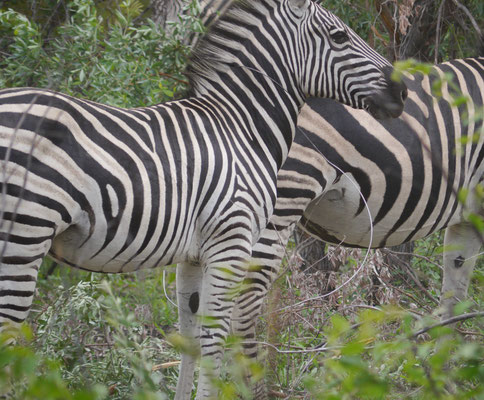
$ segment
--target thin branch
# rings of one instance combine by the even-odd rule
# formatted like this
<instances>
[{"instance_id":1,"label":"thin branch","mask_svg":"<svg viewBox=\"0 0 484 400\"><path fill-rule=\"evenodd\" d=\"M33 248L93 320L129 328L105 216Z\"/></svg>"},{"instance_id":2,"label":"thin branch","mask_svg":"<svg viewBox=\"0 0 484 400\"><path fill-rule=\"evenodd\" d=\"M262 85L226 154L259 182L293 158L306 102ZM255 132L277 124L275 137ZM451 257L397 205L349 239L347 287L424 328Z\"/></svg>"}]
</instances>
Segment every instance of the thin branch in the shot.
<instances>
[{"instance_id":1,"label":"thin branch","mask_svg":"<svg viewBox=\"0 0 484 400\"><path fill-rule=\"evenodd\" d=\"M471 23L478 34L480 38L481 42L484 39L482 31L471 13L466 7L457 0L452 0L456 6L462 10L467 16L470 19Z\"/></svg>"},{"instance_id":2,"label":"thin branch","mask_svg":"<svg viewBox=\"0 0 484 400\"><path fill-rule=\"evenodd\" d=\"M243 344L255 344L265 346L270 348L274 350L280 354L305 354L310 353L327 351L334 350L339 350L344 346L338 346L326 347L325 343L323 345L308 349L294 350L282 350L270 343L261 341L243 341Z\"/></svg>"},{"instance_id":3,"label":"thin branch","mask_svg":"<svg viewBox=\"0 0 484 400\"><path fill-rule=\"evenodd\" d=\"M421 259L437 267L442 271L445 269L438 263L432 260L428 257L423 255L420 255L416 253L412 253L412 257L420 258ZM392 250L388 248L384 249L388 254L403 255L407 255L410 253L406 252L401 252Z\"/></svg>"},{"instance_id":4,"label":"thin branch","mask_svg":"<svg viewBox=\"0 0 484 400\"><path fill-rule=\"evenodd\" d=\"M415 338L420 335L432 329L437 327L444 326L469 319L477 317L484 317L484 312L472 312L474 313L469 313L456 316L450 318L442 321L440 322L424 328L414 333L411 337L411 338Z\"/></svg>"},{"instance_id":5,"label":"thin branch","mask_svg":"<svg viewBox=\"0 0 484 400\"><path fill-rule=\"evenodd\" d=\"M464 330L457 328L456 331L460 333L462 335L471 336L475 336L484 337L484 334L479 332L469 331Z\"/></svg>"},{"instance_id":6,"label":"thin branch","mask_svg":"<svg viewBox=\"0 0 484 400\"><path fill-rule=\"evenodd\" d=\"M445 4L445 0L442 0L438 10L438 16L436 30L436 38L434 54L434 63L438 65L438 51L440 44L441 27L442 23L442 19L443 9Z\"/></svg>"},{"instance_id":7,"label":"thin branch","mask_svg":"<svg viewBox=\"0 0 484 400\"><path fill-rule=\"evenodd\" d=\"M170 74L165 73L161 72L158 72L159 75L173 80L177 82L181 83L185 85L189 85L189 82L185 80L181 79L178 78Z\"/></svg>"},{"instance_id":8,"label":"thin branch","mask_svg":"<svg viewBox=\"0 0 484 400\"><path fill-rule=\"evenodd\" d=\"M426 294L428 298L432 300L435 304L439 304L439 301L425 288L416 275L413 270L408 264L408 263L403 261L397 257L393 257L391 261L398 263L401 267L405 268L412 281L417 285L422 292ZM388 255L393 255L391 250L386 249L382 249L382 253L386 253Z\"/></svg>"}]
</instances>

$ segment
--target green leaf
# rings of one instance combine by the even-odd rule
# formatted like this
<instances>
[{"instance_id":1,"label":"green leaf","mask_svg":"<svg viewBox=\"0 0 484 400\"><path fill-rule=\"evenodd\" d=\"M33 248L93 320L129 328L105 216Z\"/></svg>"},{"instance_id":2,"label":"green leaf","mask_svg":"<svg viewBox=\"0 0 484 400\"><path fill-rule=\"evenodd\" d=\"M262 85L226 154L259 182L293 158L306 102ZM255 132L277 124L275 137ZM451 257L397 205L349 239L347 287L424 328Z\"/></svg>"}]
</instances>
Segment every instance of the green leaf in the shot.
<instances>
[{"instance_id":1,"label":"green leaf","mask_svg":"<svg viewBox=\"0 0 484 400\"><path fill-rule=\"evenodd\" d=\"M479 215L474 213L470 213L467 217L467 218L472 225L476 228L478 232L484 232L484 221L483 217Z\"/></svg>"}]
</instances>

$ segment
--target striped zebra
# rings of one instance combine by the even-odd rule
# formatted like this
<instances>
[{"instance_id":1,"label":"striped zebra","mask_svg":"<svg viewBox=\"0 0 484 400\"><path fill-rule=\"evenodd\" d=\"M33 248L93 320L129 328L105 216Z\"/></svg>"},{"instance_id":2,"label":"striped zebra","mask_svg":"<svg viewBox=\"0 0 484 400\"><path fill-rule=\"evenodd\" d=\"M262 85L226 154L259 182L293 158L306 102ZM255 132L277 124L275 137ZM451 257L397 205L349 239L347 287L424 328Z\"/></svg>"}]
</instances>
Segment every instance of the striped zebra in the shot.
<instances>
[{"instance_id":1,"label":"striped zebra","mask_svg":"<svg viewBox=\"0 0 484 400\"><path fill-rule=\"evenodd\" d=\"M255 323L267 290L278 275L286 244L296 223L309 233L327 242L359 247L377 247L392 246L423 237L443 228L447 228L445 236L444 273L441 303L444 315L449 317L456 302L465 297L471 273L484 238L467 220L469 213L484 215L482 192L476 189L484 180L484 128L483 121L484 83L484 58L469 58L436 65L429 76L417 75L404 77L408 95L402 116L396 119L377 121L368 114L325 99L308 99L299 116L297 134L287 159L278 175L278 197L273 216L253 250L253 261L234 312L235 332L246 339L245 350L249 356L256 357ZM452 75L452 84L442 84L442 97L434 95L431 88L437 80L448 74ZM458 98L462 92L470 101L452 108L452 98ZM462 188L468 193L464 206L456 195Z\"/></svg>"},{"instance_id":2,"label":"striped zebra","mask_svg":"<svg viewBox=\"0 0 484 400\"><path fill-rule=\"evenodd\" d=\"M0 230L0 326L24 321L31 305L41 260L47 253L60 263L95 272L117 273L177 263L177 294L179 306L180 334L199 343L202 360L197 395L197 399L217 397L210 379L219 375L224 340L228 333L236 295L245 277L253 247L272 213L276 197L276 177L293 141L298 113L308 96L329 97L354 107L363 108L377 117L399 116L407 93L404 85L390 80L391 66L334 15L309 0L234 1L197 45L187 72L193 95L189 98L143 108L125 109L108 106L46 90L27 88L0 90L0 157L1 161ZM195 365L194 357L183 353L175 399L190 399Z\"/></svg>"}]
</instances>

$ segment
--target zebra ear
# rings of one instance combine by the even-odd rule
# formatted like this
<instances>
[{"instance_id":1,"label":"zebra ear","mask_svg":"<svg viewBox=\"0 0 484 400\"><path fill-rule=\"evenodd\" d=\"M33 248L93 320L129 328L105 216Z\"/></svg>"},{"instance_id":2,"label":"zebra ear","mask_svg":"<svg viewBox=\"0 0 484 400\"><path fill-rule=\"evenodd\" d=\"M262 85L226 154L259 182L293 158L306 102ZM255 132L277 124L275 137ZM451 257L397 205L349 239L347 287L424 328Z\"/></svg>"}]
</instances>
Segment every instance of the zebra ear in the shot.
<instances>
[{"instance_id":1,"label":"zebra ear","mask_svg":"<svg viewBox=\"0 0 484 400\"><path fill-rule=\"evenodd\" d=\"M306 11L309 6L310 2L310 0L289 0L289 4L293 11L299 15L301 15Z\"/></svg>"}]
</instances>

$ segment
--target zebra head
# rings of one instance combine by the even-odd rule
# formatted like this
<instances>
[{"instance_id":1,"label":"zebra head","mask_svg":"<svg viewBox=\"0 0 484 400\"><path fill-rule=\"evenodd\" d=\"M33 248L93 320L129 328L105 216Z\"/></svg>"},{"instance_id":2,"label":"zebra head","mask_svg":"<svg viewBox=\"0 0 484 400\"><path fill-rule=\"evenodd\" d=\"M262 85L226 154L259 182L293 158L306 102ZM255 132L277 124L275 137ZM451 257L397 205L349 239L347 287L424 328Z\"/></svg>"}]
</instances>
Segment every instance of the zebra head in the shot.
<instances>
[{"instance_id":1,"label":"zebra head","mask_svg":"<svg viewBox=\"0 0 484 400\"><path fill-rule=\"evenodd\" d=\"M337 17L317 4L314 0L205 0L202 4L205 8L204 20L210 27L208 33L199 40L194 50L186 73L192 88L192 94L200 94L217 86L214 82L222 80L224 85L231 85L231 82L240 81L245 90L250 90L250 81L265 80L293 98L300 108L308 97L327 97L356 108L365 108L376 118L395 117L401 114L406 93L405 85L390 80L392 67L385 59L372 49L355 33Z\"/></svg>"},{"instance_id":2,"label":"zebra head","mask_svg":"<svg viewBox=\"0 0 484 400\"><path fill-rule=\"evenodd\" d=\"M365 109L374 117L380 119L399 116L403 110L403 104L407 96L407 90L404 84L392 80L391 76L393 69L388 61L382 57L336 16L316 3L310 0L287 0L280 3L282 13L285 7L292 15L298 30L297 35L298 40L295 57L299 63L301 86L306 96L312 96L330 98L355 108Z\"/></svg>"}]
</instances>

